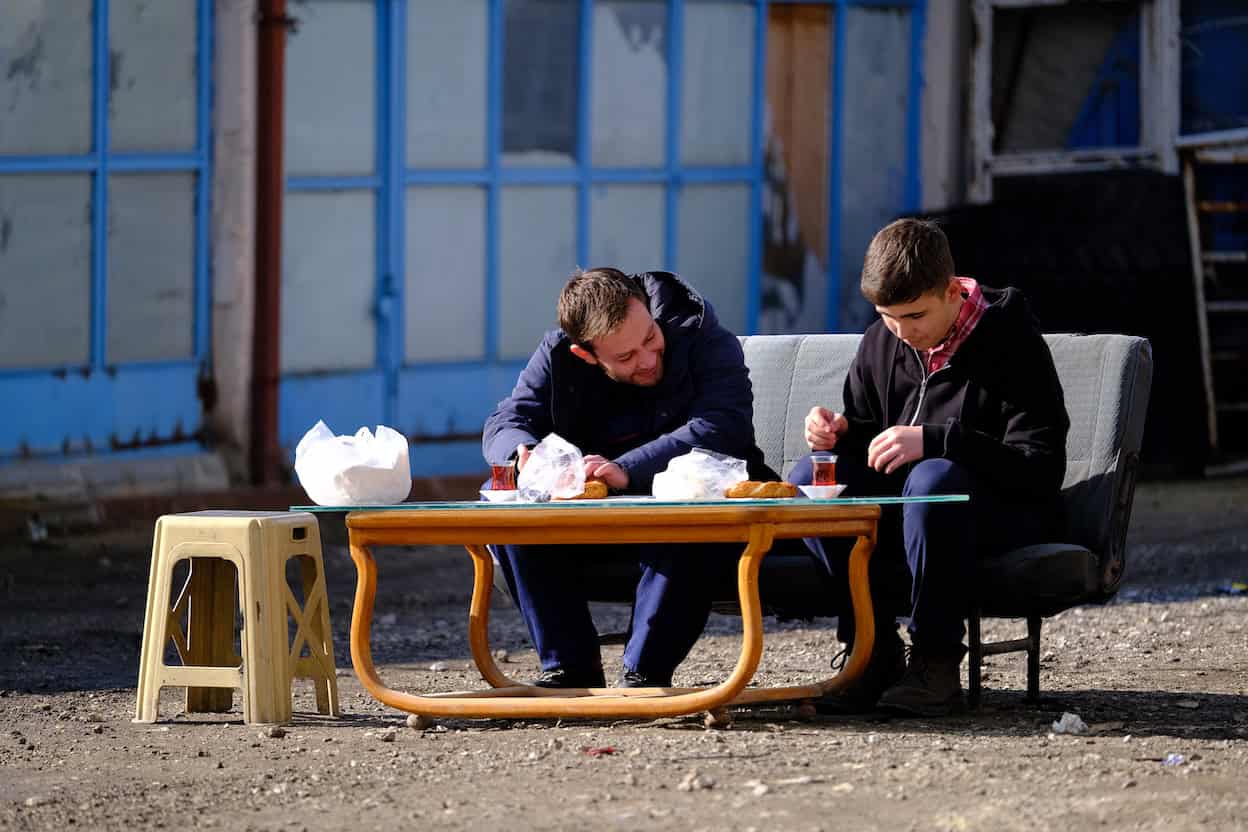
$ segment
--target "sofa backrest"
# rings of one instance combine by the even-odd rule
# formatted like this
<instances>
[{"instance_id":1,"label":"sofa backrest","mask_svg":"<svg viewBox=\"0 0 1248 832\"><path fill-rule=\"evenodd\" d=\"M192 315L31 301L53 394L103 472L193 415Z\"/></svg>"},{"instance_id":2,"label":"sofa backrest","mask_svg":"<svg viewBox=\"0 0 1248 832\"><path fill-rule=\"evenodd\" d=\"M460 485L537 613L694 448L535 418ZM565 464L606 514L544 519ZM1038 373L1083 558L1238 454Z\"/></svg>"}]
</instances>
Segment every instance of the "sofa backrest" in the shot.
<instances>
[{"instance_id":1,"label":"sofa backrest","mask_svg":"<svg viewBox=\"0 0 1248 832\"><path fill-rule=\"evenodd\" d=\"M1072 540L1062 541L1083 545L1102 558L1102 587L1116 589L1122 566L1122 557L1152 372L1151 349L1146 339L1120 335L1062 335L1046 335L1063 388L1071 421L1063 495L1067 508ZM754 389L754 421L757 441L771 467L785 475L808 450L803 437L803 419L813 405L841 410L844 381L861 336L849 334L752 336L741 338Z\"/></svg>"}]
</instances>

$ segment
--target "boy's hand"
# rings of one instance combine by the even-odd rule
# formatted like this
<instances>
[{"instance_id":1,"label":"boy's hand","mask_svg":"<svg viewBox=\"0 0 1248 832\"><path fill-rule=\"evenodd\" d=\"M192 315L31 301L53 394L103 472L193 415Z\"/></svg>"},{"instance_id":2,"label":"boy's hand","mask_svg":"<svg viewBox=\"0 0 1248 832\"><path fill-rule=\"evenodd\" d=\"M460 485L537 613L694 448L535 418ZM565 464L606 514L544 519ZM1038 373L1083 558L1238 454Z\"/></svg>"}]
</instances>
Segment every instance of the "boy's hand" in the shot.
<instances>
[{"instance_id":1,"label":"boy's hand","mask_svg":"<svg viewBox=\"0 0 1248 832\"><path fill-rule=\"evenodd\" d=\"M531 449L522 444L517 446L516 453L516 467L517 473L521 470L526 463L531 453Z\"/></svg>"},{"instance_id":2,"label":"boy's hand","mask_svg":"<svg viewBox=\"0 0 1248 832\"><path fill-rule=\"evenodd\" d=\"M593 479L603 481L610 489L621 490L627 488L629 481L628 473L615 463L598 454L584 457L585 476L587 480Z\"/></svg>"},{"instance_id":3,"label":"boy's hand","mask_svg":"<svg viewBox=\"0 0 1248 832\"><path fill-rule=\"evenodd\" d=\"M895 426L884 431L874 438L868 446L867 462L868 466L882 473L891 474L903 465L923 458L923 437L922 426Z\"/></svg>"},{"instance_id":4,"label":"boy's hand","mask_svg":"<svg viewBox=\"0 0 1248 832\"><path fill-rule=\"evenodd\" d=\"M842 414L833 412L825 408L817 406L812 408L805 418L805 440L812 451L821 450L828 450L834 448L840 436L849 430L849 423Z\"/></svg>"}]
</instances>

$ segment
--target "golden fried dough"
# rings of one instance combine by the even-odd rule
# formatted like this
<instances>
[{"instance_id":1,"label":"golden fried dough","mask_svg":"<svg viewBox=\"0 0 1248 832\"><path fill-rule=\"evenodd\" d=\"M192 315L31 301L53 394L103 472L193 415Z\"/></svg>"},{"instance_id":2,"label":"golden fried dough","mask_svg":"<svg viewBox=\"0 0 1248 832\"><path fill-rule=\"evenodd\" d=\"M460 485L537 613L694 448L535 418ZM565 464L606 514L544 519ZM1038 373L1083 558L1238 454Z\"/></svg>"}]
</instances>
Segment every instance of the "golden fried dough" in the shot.
<instances>
[{"instance_id":1,"label":"golden fried dough","mask_svg":"<svg viewBox=\"0 0 1248 832\"><path fill-rule=\"evenodd\" d=\"M790 498L797 496L798 490L795 485L785 482L765 482L748 480L737 483L727 490L726 496L730 498Z\"/></svg>"}]
</instances>

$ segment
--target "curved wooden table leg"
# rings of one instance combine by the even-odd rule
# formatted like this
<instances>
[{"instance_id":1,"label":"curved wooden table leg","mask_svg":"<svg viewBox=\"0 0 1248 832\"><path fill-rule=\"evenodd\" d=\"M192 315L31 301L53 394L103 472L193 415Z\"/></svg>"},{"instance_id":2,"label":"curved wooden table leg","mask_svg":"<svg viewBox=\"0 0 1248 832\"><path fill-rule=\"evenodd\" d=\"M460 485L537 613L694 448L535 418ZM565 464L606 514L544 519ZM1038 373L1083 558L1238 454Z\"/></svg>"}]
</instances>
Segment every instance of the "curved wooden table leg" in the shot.
<instances>
[{"instance_id":1,"label":"curved wooden table leg","mask_svg":"<svg viewBox=\"0 0 1248 832\"><path fill-rule=\"evenodd\" d=\"M859 536L849 558L848 578L856 630L854 646L845 667L833 678L809 685L750 689L742 692L729 704L740 705L781 702L819 698L851 683L862 675L872 651L875 637L873 609L869 585L869 562L875 547L875 535ZM745 610L745 594L743 588L742 595L743 619Z\"/></svg>"},{"instance_id":2,"label":"curved wooden table leg","mask_svg":"<svg viewBox=\"0 0 1248 832\"><path fill-rule=\"evenodd\" d=\"M371 655L371 623L376 591L376 565L370 546L352 539L349 550L357 569L357 589L353 609L350 644L353 664L361 683L376 699L391 707L421 715L471 718L636 717L657 718L712 710L727 704L745 688L757 668L762 650L762 611L758 588L758 570L772 542L774 527L767 522L750 526L750 537L738 564L738 579L744 631L741 654L729 678L713 688L687 690L659 689L583 689L551 690L520 685L491 691L423 696L403 693L387 687L378 676ZM493 573L488 552L473 553L477 568L474 589L474 613L469 626L484 627L479 604L488 604L488 591L477 592L483 578L488 585ZM474 640L474 659L480 649L488 653L482 632L479 644ZM498 672L496 678L505 682L507 678Z\"/></svg>"},{"instance_id":3,"label":"curved wooden table leg","mask_svg":"<svg viewBox=\"0 0 1248 832\"><path fill-rule=\"evenodd\" d=\"M855 624L854 644L847 662L843 669L834 677L818 684L821 696L838 690L858 679L864 672L872 652L875 638L873 606L869 583L869 562L875 547L875 538L859 537L850 555L848 569L848 579Z\"/></svg>"},{"instance_id":4,"label":"curved wooden table leg","mask_svg":"<svg viewBox=\"0 0 1248 832\"><path fill-rule=\"evenodd\" d=\"M495 688L511 687L520 684L507 676L499 669L491 653L488 642L489 605L492 594L494 565L492 557L485 545L467 544L466 548L472 557L474 566L474 583L469 615L469 642L474 661L485 681Z\"/></svg>"}]
</instances>

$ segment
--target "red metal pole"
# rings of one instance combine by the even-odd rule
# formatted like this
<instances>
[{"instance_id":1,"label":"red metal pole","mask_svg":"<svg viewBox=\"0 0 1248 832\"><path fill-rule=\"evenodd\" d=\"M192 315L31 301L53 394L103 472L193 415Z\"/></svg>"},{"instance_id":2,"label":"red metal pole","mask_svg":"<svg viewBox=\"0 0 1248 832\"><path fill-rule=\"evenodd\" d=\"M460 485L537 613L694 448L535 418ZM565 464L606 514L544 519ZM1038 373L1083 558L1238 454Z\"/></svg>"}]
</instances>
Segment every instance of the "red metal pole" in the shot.
<instances>
[{"instance_id":1,"label":"red metal pole","mask_svg":"<svg viewBox=\"0 0 1248 832\"><path fill-rule=\"evenodd\" d=\"M282 210L284 190L284 72L286 31L290 21L286 14L286 0L261 0L258 24L257 162L255 282L250 447L250 466L253 483L262 485L277 482L280 462L278 439L278 399L280 372L280 342Z\"/></svg>"}]
</instances>

